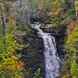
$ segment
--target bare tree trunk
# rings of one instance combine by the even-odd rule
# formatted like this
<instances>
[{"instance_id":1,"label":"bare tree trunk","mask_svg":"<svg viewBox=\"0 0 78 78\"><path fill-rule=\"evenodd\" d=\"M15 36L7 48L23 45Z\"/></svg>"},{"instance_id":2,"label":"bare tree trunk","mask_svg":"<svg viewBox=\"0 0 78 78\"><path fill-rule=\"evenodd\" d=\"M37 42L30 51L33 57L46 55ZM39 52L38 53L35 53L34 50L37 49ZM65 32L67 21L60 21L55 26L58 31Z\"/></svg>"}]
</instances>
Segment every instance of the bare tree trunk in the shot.
<instances>
[{"instance_id":1,"label":"bare tree trunk","mask_svg":"<svg viewBox=\"0 0 78 78\"><path fill-rule=\"evenodd\" d=\"M6 49L6 17L5 12L5 8L3 3L0 3L0 8L1 14L1 18L2 30L2 34L1 34L3 38L3 43L4 47L3 45L5 51Z\"/></svg>"},{"instance_id":2,"label":"bare tree trunk","mask_svg":"<svg viewBox=\"0 0 78 78\"><path fill-rule=\"evenodd\" d=\"M74 0L74 5L77 18L78 18L78 0Z\"/></svg>"}]
</instances>

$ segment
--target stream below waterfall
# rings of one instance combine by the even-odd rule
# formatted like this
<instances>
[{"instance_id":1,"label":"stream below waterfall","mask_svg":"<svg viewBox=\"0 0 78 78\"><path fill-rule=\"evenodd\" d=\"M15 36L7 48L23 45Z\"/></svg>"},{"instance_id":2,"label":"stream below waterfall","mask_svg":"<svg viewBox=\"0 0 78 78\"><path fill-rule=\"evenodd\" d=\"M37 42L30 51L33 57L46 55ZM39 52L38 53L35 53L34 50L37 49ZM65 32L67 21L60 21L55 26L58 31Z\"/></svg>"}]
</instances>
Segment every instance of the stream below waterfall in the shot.
<instances>
[{"instance_id":1,"label":"stream below waterfall","mask_svg":"<svg viewBox=\"0 0 78 78\"><path fill-rule=\"evenodd\" d=\"M44 52L43 52L45 60L45 78L57 78L59 75L59 70L60 66L59 62L59 58L56 53L57 53L56 42L54 36L51 36L50 33L46 33L41 30L40 28L41 24L34 24L33 27L35 29L38 31L38 36L39 36L43 39L44 47Z\"/></svg>"}]
</instances>

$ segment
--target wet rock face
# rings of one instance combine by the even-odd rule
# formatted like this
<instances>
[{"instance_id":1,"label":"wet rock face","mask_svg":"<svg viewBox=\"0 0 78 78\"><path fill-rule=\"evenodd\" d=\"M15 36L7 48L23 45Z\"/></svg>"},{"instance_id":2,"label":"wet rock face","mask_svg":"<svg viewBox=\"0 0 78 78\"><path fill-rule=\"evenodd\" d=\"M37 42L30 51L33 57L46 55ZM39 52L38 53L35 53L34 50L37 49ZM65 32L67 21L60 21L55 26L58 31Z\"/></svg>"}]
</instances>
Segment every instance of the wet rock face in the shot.
<instances>
[{"instance_id":1,"label":"wet rock face","mask_svg":"<svg viewBox=\"0 0 78 78\"><path fill-rule=\"evenodd\" d=\"M67 30L66 26L64 26L60 28L58 32L55 36L56 40L56 44L59 57L62 59L66 58L65 57L66 52L65 49L65 45L64 47L66 37L67 35L66 28Z\"/></svg>"}]
</instances>

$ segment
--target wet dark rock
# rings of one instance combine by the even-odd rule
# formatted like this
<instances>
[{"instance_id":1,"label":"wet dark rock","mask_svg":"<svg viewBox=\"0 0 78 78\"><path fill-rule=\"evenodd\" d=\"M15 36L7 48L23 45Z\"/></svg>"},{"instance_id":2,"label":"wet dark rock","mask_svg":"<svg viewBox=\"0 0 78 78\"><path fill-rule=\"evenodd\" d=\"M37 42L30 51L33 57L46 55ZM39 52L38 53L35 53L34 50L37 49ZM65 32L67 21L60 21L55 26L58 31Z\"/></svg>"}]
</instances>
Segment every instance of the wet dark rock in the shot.
<instances>
[{"instance_id":1,"label":"wet dark rock","mask_svg":"<svg viewBox=\"0 0 78 78\"><path fill-rule=\"evenodd\" d=\"M60 58L63 59L65 58L65 53L66 55L65 49L65 45L64 47L66 36L67 36L66 31L67 27L66 29L66 26L64 26L59 29L61 30L59 30L57 35L55 36L56 40L57 51Z\"/></svg>"},{"instance_id":2,"label":"wet dark rock","mask_svg":"<svg viewBox=\"0 0 78 78\"><path fill-rule=\"evenodd\" d=\"M44 59L43 52L44 47L43 46L43 42L41 38L39 36L38 38L37 31L36 30L32 30L34 31L29 35L30 34L26 35L27 34L21 35L17 34L15 35L16 37L17 42L25 45L30 45L28 47L24 47L23 49L18 52L18 53L22 54L21 55L20 59L25 63L25 68L27 69L28 68L32 68L32 72L33 72L37 69L39 68L43 69L44 65L43 67L44 63ZM35 66L34 67L34 65L35 65Z\"/></svg>"}]
</instances>

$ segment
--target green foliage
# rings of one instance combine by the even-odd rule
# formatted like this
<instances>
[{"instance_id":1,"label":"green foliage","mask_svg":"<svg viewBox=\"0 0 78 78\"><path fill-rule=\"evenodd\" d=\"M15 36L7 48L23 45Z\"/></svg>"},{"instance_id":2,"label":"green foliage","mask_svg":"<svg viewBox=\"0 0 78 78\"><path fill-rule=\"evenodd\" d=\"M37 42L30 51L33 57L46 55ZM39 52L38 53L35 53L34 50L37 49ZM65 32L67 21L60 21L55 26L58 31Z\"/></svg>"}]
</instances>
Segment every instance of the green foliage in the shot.
<instances>
[{"instance_id":1,"label":"green foliage","mask_svg":"<svg viewBox=\"0 0 78 78\"><path fill-rule=\"evenodd\" d=\"M22 23L21 24L18 20L18 23L16 27L16 28L17 31L21 31L23 34L23 32L27 34L32 34L32 30L30 26Z\"/></svg>"},{"instance_id":2,"label":"green foliage","mask_svg":"<svg viewBox=\"0 0 78 78\"><path fill-rule=\"evenodd\" d=\"M52 25L52 27L57 27L61 25L61 18L58 16L53 16L55 17L51 17L50 22Z\"/></svg>"},{"instance_id":3,"label":"green foliage","mask_svg":"<svg viewBox=\"0 0 78 78\"><path fill-rule=\"evenodd\" d=\"M71 65L71 73L73 78L77 78L78 76L78 72L77 74L78 70L78 65L75 60L76 59L72 58ZM75 58L77 57L75 56L74 56Z\"/></svg>"},{"instance_id":4,"label":"green foliage","mask_svg":"<svg viewBox=\"0 0 78 78\"><path fill-rule=\"evenodd\" d=\"M32 6L32 9L33 11L37 9L38 5L38 0L32 0L31 2Z\"/></svg>"},{"instance_id":5,"label":"green foliage","mask_svg":"<svg viewBox=\"0 0 78 78\"><path fill-rule=\"evenodd\" d=\"M32 78L42 78L41 75L40 69L39 67L35 73L34 72L34 77Z\"/></svg>"},{"instance_id":6,"label":"green foliage","mask_svg":"<svg viewBox=\"0 0 78 78\"><path fill-rule=\"evenodd\" d=\"M23 72L22 74L23 69L21 61L20 62L18 57L16 57L16 49L18 49L19 48L17 43L16 42L14 35L15 29L16 24L15 26L15 20L13 16L7 16L8 20L8 22L4 24L1 23L5 21L0 18L0 31L1 29L0 34L0 78L23 78ZM9 12L4 13L7 14L2 16L4 18L8 13ZM2 13L6 12L5 11L5 9L4 9ZM5 31L4 33L3 35L3 31ZM7 8L10 9L10 7ZM5 29L4 27L5 25Z\"/></svg>"},{"instance_id":7,"label":"green foliage","mask_svg":"<svg viewBox=\"0 0 78 78\"><path fill-rule=\"evenodd\" d=\"M77 75L78 69L78 62L77 64L78 57L77 59L78 55L77 57L78 47L77 49L78 41L78 27L76 23L76 26L74 30L73 30L71 34L68 35L68 38L66 44L66 48L68 53L68 57L70 58L67 58L71 60L69 60L70 68L70 72L72 76L72 78L78 78L78 73Z\"/></svg>"},{"instance_id":8,"label":"green foliage","mask_svg":"<svg viewBox=\"0 0 78 78\"><path fill-rule=\"evenodd\" d=\"M0 37L0 78L21 78L21 74L19 74L23 72L20 71L22 70L20 66L20 68L21 69L17 68L21 65L20 64L18 60L18 58L14 55L16 54L15 51L18 47L17 48L17 44L14 37L13 33L9 32L11 33L6 33L6 37L5 38L3 37L4 36ZM5 41L7 42L4 44L4 39L6 39ZM17 73L18 71L19 73ZM22 78L23 78L23 77L22 76ZM18 65L19 65L19 66L18 66Z\"/></svg>"}]
</instances>

